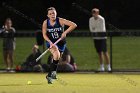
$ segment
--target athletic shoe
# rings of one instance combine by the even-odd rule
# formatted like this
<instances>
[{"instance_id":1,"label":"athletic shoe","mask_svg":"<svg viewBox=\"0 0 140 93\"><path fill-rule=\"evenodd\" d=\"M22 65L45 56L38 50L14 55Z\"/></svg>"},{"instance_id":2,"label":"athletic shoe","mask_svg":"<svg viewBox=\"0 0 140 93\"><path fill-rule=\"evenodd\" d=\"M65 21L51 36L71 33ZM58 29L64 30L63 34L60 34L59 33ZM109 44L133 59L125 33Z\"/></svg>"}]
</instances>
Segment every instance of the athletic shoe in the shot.
<instances>
[{"instance_id":1,"label":"athletic shoe","mask_svg":"<svg viewBox=\"0 0 140 93\"><path fill-rule=\"evenodd\" d=\"M101 67L97 70L102 72L106 70L102 67L101 69Z\"/></svg>"},{"instance_id":2,"label":"athletic shoe","mask_svg":"<svg viewBox=\"0 0 140 93\"><path fill-rule=\"evenodd\" d=\"M51 77L53 79L57 79L56 75L56 71L53 71Z\"/></svg>"},{"instance_id":3,"label":"athletic shoe","mask_svg":"<svg viewBox=\"0 0 140 93\"><path fill-rule=\"evenodd\" d=\"M11 68L9 66L8 68L7 66L6 71L9 72Z\"/></svg>"},{"instance_id":4,"label":"athletic shoe","mask_svg":"<svg viewBox=\"0 0 140 93\"><path fill-rule=\"evenodd\" d=\"M52 78L50 76L49 78L47 74L46 78L48 82L48 84L52 84Z\"/></svg>"},{"instance_id":5,"label":"athletic shoe","mask_svg":"<svg viewBox=\"0 0 140 93\"><path fill-rule=\"evenodd\" d=\"M9 72L14 73L16 71L14 69L10 69Z\"/></svg>"},{"instance_id":6,"label":"athletic shoe","mask_svg":"<svg viewBox=\"0 0 140 93\"><path fill-rule=\"evenodd\" d=\"M109 67L107 67L107 71L109 71L110 73L111 69L110 67Z\"/></svg>"}]
</instances>

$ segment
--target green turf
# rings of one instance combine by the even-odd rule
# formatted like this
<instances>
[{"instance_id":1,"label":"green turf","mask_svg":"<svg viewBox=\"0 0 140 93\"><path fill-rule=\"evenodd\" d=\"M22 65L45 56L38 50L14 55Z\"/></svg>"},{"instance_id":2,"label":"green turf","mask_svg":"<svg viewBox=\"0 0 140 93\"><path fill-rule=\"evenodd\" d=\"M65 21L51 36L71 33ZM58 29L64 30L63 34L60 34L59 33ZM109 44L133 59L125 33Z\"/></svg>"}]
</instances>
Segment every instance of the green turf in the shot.
<instances>
[{"instance_id":1,"label":"green turf","mask_svg":"<svg viewBox=\"0 0 140 93\"><path fill-rule=\"evenodd\" d=\"M13 74L2 74L1 72L0 77L0 93L139 93L140 85L140 75L136 75L120 74L75 74L77 73L69 74L65 74L59 73L58 75L58 79L55 81L54 81L52 85L48 85L46 80L45 78L45 74L38 74L28 73L23 74L19 73ZM30 80L32 83L29 85L26 83Z\"/></svg>"},{"instance_id":2,"label":"green turf","mask_svg":"<svg viewBox=\"0 0 140 93\"><path fill-rule=\"evenodd\" d=\"M113 66L114 68L129 69L127 68L132 69L140 69L140 64L138 60L140 59L140 54L139 56L140 49L139 51L140 43L138 43L140 40L140 38L138 37L115 37L113 40Z\"/></svg>"},{"instance_id":3,"label":"green turf","mask_svg":"<svg viewBox=\"0 0 140 93\"><path fill-rule=\"evenodd\" d=\"M138 59L140 58L139 52L140 52L139 48L140 46L140 38L138 37L114 37L113 40L113 68L116 69L140 69L140 63ZM72 54L73 55L78 66L78 69L82 70L86 70L97 69L98 65L98 57L96 52L94 46L92 39L89 37L67 37L67 45ZM16 44L17 43L15 54L15 62L14 60L15 66L20 64L23 63L26 58L31 52L32 47L35 43L35 38L17 38ZM1 45L0 52L0 68L5 68L5 66L3 62L2 53L2 39L0 39L0 47ZM47 58L48 54L44 56L42 62L45 63L47 62ZM109 37L108 40L108 51L110 48Z\"/></svg>"}]
</instances>

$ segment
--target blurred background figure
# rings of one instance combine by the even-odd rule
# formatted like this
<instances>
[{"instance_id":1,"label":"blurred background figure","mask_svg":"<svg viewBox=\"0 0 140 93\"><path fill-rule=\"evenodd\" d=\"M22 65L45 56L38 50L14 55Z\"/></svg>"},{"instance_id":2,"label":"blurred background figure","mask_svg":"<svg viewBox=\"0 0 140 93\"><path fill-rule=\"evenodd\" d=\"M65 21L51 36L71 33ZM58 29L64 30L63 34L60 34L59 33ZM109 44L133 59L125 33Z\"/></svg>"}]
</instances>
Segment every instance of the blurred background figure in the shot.
<instances>
[{"instance_id":1,"label":"blurred background figure","mask_svg":"<svg viewBox=\"0 0 140 93\"><path fill-rule=\"evenodd\" d=\"M2 26L3 30L2 32L3 40L3 53L4 61L6 65L6 70L11 72L15 71L13 69L13 59L14 61L13 57L14 57L15 43L14 33L17 32L14 30L16 29L12 27L12 20L9 18L8 17L5 21L3 28Z\"/></svg>"},{"instance_id":2,"label":"blurred background figure","mask_svg":"<svg viewBox=\"0 0 140 93\"><path fill-rule=\"evenodd\" d=\"M38 45L34 45L32 49L32 53L27 57L25 62L21 65L21 69L20 70L24 72L43 72L43 69L41 63L41 58L40 60L36 62L36 58L40 56L41 54L40 50L39 49Z\"/></svg>"},{"instance_id":3,"label":"blurred background figure","mask_svg":"<svg viewBox=\"0 0 140 93\"><path fill-rule=\"evenodd\" d=\"M110 63L109 54L108 54L106 41L107 37L103 37L97 36L98 37L93 37L95 47L99 57L100 66L99 71L105 71L104 64L104 57L106 61L106 65L107 71L111 71ZM99 9L95 8L93 8L92 11L92 16L89 20L89 26L90 30L92 33L96 33L101 32L99 33L103 32L102 33L106 32L105 21L105 20L99 13Z\"/></svg>"},{"instance_id":4,"label":"blurred background figure","mask_svg":"<svg viewBox=\"0 0 140 93\"><path fill-rule=\"evenodd\" d=\"M77 70L77 66L75 62L73 57L67 47L66 47L62 55L61 54L61 58L58 65L57 71L60 72L73 72ZM49 65L51 61L52 63L52 55L49 55L48 59L48 63Z\"/></svg>"}]
</instances>

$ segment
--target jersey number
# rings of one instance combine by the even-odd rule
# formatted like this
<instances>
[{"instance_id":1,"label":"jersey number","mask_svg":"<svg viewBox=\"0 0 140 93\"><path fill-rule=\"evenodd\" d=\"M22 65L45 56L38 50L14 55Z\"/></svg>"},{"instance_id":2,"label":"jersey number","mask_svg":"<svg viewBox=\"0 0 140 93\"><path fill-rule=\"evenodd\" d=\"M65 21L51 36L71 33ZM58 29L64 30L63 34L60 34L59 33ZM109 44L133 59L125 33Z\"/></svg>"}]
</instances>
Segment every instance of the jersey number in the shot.
<instances>
[{"instance_id":1,"label":"jersey number","mask_svg":"<svg viewBox=\"0 0 140 93\"><path fill-rule=\"evenodd\" d=\"M55 39L59 38L59 36L57 32L53 32L55 33L51 33L52 37Z\"/></svg>"}]
</instances>

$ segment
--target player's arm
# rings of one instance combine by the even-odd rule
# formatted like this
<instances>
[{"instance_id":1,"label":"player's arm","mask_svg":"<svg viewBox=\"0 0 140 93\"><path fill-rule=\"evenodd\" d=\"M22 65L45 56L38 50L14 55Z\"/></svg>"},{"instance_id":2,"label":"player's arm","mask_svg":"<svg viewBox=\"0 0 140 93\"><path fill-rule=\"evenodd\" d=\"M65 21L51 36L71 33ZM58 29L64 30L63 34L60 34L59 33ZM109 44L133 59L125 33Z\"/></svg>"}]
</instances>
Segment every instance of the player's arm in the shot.
<instances>
[{"instance_id":1,"label":"player's arm","mask_svg":"<svg viewBox=\"0 0 140 93\"><path fill-rule=\"evenodd\" d=\"M95 29L93 20L90 18L89 21L89 26L90 32L94 32Z\"/></svg>"},{"instance_id":2,"label":"player's arm","mask_svg":"<svg viewBox=\"0 0 140 93\"><path fill-rule=\"evenodd\" d=\"M101 31L104 30L105 30L105 19L103 18L104 19L100 19L100 26L99 24Z\"/></svg>"},{"instance_id":3,"label":"player's arm","mask_svg":"<svg viewBox=\"0 0 140 93\"><path fill-rule=\"evenodd\" d=\"M61 38L65 38L67 33L68 33L74 30L77 26L74 22L61 18L60 17L60 21L61 25L65 25L69 26L68 29L65 30L62 35Z\"/></svg>"},{"instance_id":4,"label":"player's arm","mask_svg":"<svg viewBox=\"0 0 140 93\"><path fill-rule=\"evenodd\" d=\"M16 31L15 28L12 27L13 31L13 37L15 35ZM14 41L16 41L16 38L14 37Z\"/></svg>"},{"instance_id":5,"label":"player's arm","mask_svg":"<svg viewBox=\"0 0 140 93\"><path fill-rule=\"evenodd\" d=\"M46 34L47 32L47 23L46 19L43 23L42 28L43 38L50 43L53 43L51 41Z\"/></svg>"}]
</instances>

